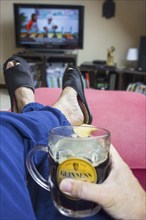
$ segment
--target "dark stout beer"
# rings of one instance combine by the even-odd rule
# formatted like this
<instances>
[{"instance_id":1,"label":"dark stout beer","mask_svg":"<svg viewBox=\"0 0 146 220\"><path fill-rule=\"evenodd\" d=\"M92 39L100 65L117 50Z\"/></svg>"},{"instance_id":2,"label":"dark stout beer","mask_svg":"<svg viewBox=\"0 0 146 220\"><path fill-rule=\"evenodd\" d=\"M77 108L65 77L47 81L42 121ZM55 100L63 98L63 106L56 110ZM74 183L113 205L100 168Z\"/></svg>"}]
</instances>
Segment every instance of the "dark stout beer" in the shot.
<instances>
[{"instance_id":1,"label":"dark stout beer","mask_svg":"<svg viewBox=\"0 0 146 220\"><path fill-rule=\"evenodd\" d=\"M84 216L93 213L93 215L97 212L98 208L100 211L100 206L93 202L70 197L66 195L59 190L59 184L63 178L69 178L81 180L86 181L89 179L89 182L100 183L104 181L108 175L110 171L111 165L110 158L108 155L108 157L104 162L97 166L92 169L89 169L90 172L80 172L78 168L78 163L73 163L72 160L84 162L83 163L84 166L90 162L87 161L82 159L74 158L69 159L66 161L69 161L67 165L71 163L72 162L72 165L74 169L70 171L65 169L64 170L62 169L58 174L58 170L60 166L60 164L54 162L54 161L50 156L49 159L50 167L51 167L49 180L50 184L51 191L54 202L55 205L60 212L67 215L68 216L70 215L69 211L67 213L67 210L72 210L71 212L71 216L72 216L74 212L74 217L76 217L76 213L78 213L77 216L81 215L82 217L82 211L84 215ZM92 172L96 171L96 174Z\"/></svg>"}]
</instances>

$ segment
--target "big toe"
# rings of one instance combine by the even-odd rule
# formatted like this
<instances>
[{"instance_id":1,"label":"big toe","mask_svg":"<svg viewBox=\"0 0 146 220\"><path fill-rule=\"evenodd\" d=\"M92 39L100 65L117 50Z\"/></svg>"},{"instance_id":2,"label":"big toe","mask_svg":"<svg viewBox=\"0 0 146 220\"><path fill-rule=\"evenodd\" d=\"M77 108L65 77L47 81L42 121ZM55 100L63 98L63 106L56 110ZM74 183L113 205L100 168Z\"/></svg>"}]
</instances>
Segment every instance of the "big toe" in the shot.
<instances>
[{"instance_id":1,"label":"big toe","mask_svg":"<svg viewBox=\"0 0 146 220\"><path fill-rule=\"evenodd\" d=\"M14 66L14 65L18 65L19 63L18 62L14 63L15 62L12 61L8 62L6 69L7 67L7 69Z\"/></svg>"}]
</instances>

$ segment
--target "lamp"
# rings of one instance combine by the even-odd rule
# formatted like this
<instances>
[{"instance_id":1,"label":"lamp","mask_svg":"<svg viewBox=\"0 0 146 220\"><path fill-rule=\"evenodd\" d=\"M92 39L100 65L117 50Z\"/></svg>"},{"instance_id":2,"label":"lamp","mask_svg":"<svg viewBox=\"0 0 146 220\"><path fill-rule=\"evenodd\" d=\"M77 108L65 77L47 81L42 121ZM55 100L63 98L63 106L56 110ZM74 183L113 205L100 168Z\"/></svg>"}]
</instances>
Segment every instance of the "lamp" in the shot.
<instances>
[{"instance_id":1,"label":"lamp","mask_svg":"<svg viewBox=\"0 0 146 220\"><path fill-rule=\"evenodd\" d=\"M131 69L135 69L135 61L139 60L138 59L138 49L136 48L129 48L128 50L127 57L127 61L131 61Z\"/></svg>"}]
</instances>

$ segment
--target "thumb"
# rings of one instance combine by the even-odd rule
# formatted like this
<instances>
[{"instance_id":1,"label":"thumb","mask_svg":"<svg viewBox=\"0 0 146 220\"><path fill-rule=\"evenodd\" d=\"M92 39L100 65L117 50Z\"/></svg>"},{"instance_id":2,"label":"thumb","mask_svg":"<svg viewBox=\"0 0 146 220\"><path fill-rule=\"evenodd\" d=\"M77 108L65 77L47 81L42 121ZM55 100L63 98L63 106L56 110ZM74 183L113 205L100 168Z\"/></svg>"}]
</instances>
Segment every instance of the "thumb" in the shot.
<instances>
[{"instance_id":1,"label":"thumb","mask_svg":"<svg viewBox=\"0 0 146 220\"><path fill-rule=\"evenodd\" d=\"M108 194L106 189L106 185L105 187L103 182L101 186L101 184L95 184L72 179L63 179L59 186L61 191L64 193L73 197L79 198L81 199L95 202L103 206L106 206L107 203L110 198L108 200Z\"/></svg>"}]
</instances>

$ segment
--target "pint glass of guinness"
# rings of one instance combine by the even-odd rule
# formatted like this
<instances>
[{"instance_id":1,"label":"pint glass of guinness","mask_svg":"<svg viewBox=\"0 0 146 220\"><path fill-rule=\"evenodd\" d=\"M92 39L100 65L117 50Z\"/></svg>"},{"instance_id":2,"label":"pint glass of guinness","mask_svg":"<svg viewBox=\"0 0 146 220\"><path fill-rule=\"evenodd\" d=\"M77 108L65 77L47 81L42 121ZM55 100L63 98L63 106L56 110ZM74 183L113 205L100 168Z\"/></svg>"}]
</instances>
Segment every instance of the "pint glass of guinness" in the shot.
<instances>
[{"instance_id":1,"label":"pint glass of guinness","mask_svg":"<svg viewBox=\"0 0 146 220\"><path fill-rule=\"evenodd\" d=\"M109 174L111 166L111 162L109 154L110 142L110 133L107 129L97 128L93 126L86 125L84 126L66 126L53 128L50 132L49 137L49 141L48 146L38 146L30 151L27 157L27 166L29 171L31 175L37 183L47 190L51 191L52 198L55 206L59 212L66 216L73 217L85 217L93 215L97 213L101 208L98 204L90 201L86 201L76 198L71 197L63 193L59 189L59 185L61 181L65 178L70 178L84 181L98 184L103 182ZM49 164L48 169L48 178L46 181L37 170L34 163L34 155L39 151L44 151L48 153L48 160Z\"/></svg>"}]
</instances>

